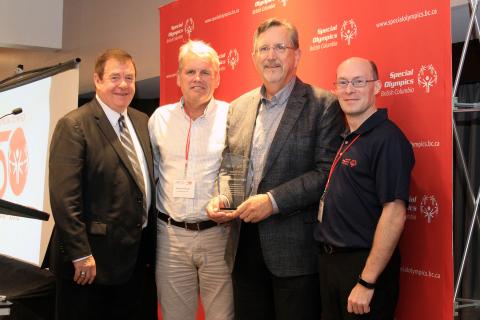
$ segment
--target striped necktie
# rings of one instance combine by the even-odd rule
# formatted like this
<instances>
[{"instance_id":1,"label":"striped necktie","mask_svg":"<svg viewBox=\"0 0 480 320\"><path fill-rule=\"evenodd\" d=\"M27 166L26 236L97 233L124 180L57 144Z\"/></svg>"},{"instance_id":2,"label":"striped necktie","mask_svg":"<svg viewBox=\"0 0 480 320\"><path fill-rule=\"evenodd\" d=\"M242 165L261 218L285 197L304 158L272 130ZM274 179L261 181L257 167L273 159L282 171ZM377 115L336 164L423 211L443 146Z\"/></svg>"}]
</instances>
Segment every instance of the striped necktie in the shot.
<instances>
[{"instance_id":1,"label":"striped necktie","mask_svg":"<svg viewBox=\"0 0 480 320\"><path fill-rule=\"evenodd\" d=\"M120 130L120 140L127 154L133 168L134 174L143 195L144 220L142 222L144 223L146 219L147 207L146 194L145 189L144 180L140 165L137 155L135 151L134 145L123 115L121 115L118 121L119 126Z\"/></svg>"}]
</instances>

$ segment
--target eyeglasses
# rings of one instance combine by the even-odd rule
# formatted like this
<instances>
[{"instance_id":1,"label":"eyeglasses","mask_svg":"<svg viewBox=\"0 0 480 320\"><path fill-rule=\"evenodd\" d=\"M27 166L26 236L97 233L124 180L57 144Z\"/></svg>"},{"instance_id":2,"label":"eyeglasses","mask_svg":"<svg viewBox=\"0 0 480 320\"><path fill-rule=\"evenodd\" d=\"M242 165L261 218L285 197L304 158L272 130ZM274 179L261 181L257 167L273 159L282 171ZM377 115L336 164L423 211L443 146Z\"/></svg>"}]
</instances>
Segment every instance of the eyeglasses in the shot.
<instances>
[{"instance_id":1,"label":"eyeglasses","mask_svg":"<svg viewBox=\"0 0 480 320\"><path fill-rule=\"evenodd\" d=\"M262 56L266 56L270 51L272 48L275 53L280 55L285 53L287 49L293 49L293 50L297 49L291 46L288 46L282 43L279 43L272 46L266 45L260 47L256 50L259 55Z\"/></svg>"},{"instance_id":2,"label":"eyeglasses","mask_svg":"<svg viewBox=\"0 0 480 320\"><path fill-rule=\"evenodd\" d=\"M378 80L376 79L369 80L363 79L354 79L350 81L348 80L342 79L333 83L336 87L338 89L344 89L348 87L349 83L351 83L354 88L361 88L366 86L368 82L374 82Z\"/></svg>"}]
</instances>

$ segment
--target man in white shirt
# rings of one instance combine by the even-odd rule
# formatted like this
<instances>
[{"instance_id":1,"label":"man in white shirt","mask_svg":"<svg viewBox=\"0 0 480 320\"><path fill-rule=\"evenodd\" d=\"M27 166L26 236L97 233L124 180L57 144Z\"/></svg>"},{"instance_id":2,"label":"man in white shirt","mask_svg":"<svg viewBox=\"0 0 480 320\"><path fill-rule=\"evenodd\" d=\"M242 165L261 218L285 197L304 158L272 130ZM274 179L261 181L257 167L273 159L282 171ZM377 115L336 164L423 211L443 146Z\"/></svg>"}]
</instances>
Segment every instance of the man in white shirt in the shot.
<instances>
[{"instance_id":1,"label":"man in white shirt","mask_svg":"<svg viewBox=\"0 0 480 320\"><path fill-rule=\"evenodd\" d=\"M228 104L214 99L213 94L220 82L218 53L202 41L190 41L180 47L177 81L183 96L179 102L158 108L149 120L149 129L154 155L154 173L158 179L157 192L158 225L156 278L158 295L164 319L169 320L175 319L182 320L195 319L199 292L203 304L207 320L216 319L226 320L233 319L233 298L231 278L224 256L229 230L228 225L221 225L209 219L204 208L213 194L215 181L219 170L225 139Z\"/></svg>"}]
</instances>

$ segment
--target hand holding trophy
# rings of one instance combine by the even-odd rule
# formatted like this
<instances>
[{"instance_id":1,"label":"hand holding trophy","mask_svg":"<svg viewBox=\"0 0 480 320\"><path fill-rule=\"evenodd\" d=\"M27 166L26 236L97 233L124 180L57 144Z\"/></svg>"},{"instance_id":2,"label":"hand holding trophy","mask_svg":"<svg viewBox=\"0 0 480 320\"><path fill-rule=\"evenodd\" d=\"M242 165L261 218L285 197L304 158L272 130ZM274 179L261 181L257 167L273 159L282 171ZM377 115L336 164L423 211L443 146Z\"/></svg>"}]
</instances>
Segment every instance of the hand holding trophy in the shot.
<instances>
[{"instance_id":1,"label":"hand holding trophy","mask_svg":"<svg viewBox=\"0 0 480 320\"><path fill-rule=\"evenodd\" d=\"M206 209L209 218L219 223L223 223L232 219L231 213L236 210L239 205L246 199L246 175L249 163L249 159L241 155L228 153L223 155L223 157L217 180L215 187L215 192L216 196L207 204Z\"/></svg>"},{"instance_id":2,"label":"hand holding trophy","mask_svg":"<svg viewBox=\"0 0 480 320\"><path fill-rule=\"evenodd\" d=\"M235 211L240 204L244 202L247 196L246 193L246 176L249 163L249 159L241 155L228 153L223 156L222 162L217 180L217 194L223 202L224 206L220 209L223 211Z\"/></svg>"}]
</instances>

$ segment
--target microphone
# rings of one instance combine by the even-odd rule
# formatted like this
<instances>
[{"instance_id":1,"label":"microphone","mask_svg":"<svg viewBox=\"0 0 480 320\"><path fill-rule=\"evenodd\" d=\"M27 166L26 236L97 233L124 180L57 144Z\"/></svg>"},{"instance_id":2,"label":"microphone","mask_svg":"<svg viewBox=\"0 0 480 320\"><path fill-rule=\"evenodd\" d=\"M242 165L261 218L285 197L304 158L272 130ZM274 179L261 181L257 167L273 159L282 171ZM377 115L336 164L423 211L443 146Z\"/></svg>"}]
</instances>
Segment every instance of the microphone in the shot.
<instances>
[{"instance_id":1,"label":"microphone","mask_svg":"<svg viewBox=\"0 0 480 320\"><path fill-rule=\"evenodd\" d=\"M16 115L22 113L23 111L23 109L19 107L16 108L11 111L12 116L13 115Z\"/></svg>"},{"instance_id":2,"label":"microphone","mask_svg":"<svg viewBox=\"0 0 480 320\"><path fill-rule=\"evenodd\" d=\"M7 116L11 115L15 115L19 114L23 112L23 109L19 107L16 108L11 111L11 112L0 117L0 119L1 119Z\"/></svg>"}]
</instances>

